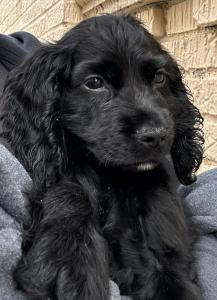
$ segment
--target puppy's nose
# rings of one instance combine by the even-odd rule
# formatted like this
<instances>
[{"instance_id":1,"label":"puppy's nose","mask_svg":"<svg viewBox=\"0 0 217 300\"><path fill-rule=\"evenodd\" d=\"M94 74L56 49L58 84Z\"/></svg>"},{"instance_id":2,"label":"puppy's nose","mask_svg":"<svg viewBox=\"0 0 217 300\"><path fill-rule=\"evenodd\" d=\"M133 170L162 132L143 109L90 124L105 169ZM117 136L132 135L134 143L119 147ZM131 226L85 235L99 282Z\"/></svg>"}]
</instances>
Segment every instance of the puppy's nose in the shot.
<instances>
[{"instance_id":1,"label":"puppy's nose","mask_svg":"<svg viewBox=\"0 0 217 300\"><path fill-rule=\"evenodd\" d=\"M167 132L165 128L161 127L143 127L136 131L136 137L140 142L149 147L153 147L158 145L162 145L166 142L167 136Z\"/></svg>"}]
</instances>

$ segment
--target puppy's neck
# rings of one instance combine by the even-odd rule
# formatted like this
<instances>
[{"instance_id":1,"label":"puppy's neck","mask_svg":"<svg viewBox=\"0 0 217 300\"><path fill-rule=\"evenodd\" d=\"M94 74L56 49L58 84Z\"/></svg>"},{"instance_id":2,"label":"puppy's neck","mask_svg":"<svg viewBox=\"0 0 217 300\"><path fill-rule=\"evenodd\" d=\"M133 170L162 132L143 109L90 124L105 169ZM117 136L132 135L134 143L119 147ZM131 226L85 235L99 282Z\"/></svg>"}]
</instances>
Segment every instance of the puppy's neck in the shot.
<instances>
[{"instance_id":1,"label":"puppy's neck","mask_svg":"<svg viewBox=\"0 0 217 300\"><path fill-rule=\"evenodd\" d=\"M103 219L105 218L104 213L110 210L111 206L118 202L131 201L132 203L132 207L134 207L134 201L144 203L151 195L160 190L166 190L175 195L178 184L174 170L170 164L167 165L161 164L152 170L143 172L131 172L115 167L106 167L97 165L94 163L83 165L79 165L79 169L75 169L76 178L74 178L82 187L86 194L87 194L93 208L94 215L99 219L101 214ZM133 194L135 196L134 199L130 196Z\"/></svg>"}]
</instances>

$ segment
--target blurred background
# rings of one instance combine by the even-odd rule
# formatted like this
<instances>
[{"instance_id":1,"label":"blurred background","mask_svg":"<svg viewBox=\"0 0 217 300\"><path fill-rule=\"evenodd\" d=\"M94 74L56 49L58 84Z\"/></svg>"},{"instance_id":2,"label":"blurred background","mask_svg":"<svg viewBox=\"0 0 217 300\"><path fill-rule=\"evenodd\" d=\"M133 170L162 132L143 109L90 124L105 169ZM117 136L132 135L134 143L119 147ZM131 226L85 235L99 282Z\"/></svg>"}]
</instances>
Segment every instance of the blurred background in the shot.
<instances>
[{"instance_id":1,"label":"blurred background","mask_svg":"<svg viewBox=\"0 0 217 300\"><path fill-rule=\"evenodd\" d=\"M190 89L193 95L195 104L199 107L205 119L205 136L206 140L205 151L205 158L202 166L200 172L217 166L217 0L103 0L0 0L0 32L9 34L18 31L27 31L32 33L39 38L46 41L54 41L58 39L70 28L74 26L80 21L86 18L104 13L117 12L122 11L134 14L143 22L146 27L175 58L183 68L184 80Z\"/></svg>"}]
</instances>

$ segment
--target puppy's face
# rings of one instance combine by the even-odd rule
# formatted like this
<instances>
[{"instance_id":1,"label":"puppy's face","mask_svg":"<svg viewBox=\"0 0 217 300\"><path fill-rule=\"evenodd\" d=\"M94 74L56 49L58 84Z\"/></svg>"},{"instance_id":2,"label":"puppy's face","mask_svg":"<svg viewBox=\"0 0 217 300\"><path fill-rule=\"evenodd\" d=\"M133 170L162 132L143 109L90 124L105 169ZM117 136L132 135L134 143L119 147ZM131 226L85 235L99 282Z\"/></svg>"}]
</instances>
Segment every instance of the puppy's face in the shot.
<instances>
[{"instance_id":1,"label":"puppy's face","mask_svg":"<svg viewBox=\"0 0 217 300\"><path fill-rule=\"evenodd\" d=\"M2 103L4 103L4 113L2 125L10 143L14 144L25 165L35 176L49 178L51 174L61 171L69 170L75 162L81 163L89 155L87 159L95 161L106 166L113 166L136 171L143 171L153 169L163 160L165 155L171 154L177 176L182 183L189 184L196 179L194 175L200 165L203 155L203 133L202 129L203 119L198 110L189 99L189 95L183 83L180 71L176 63L151 35L133 18L129 16L120 16L106 15L85 20L71 30L57 43L39 48L33 55L10 75L5 88ZM25 135L25 144L19 143Z\"/></svg>"},{"instance_id":2,"label":"puppy's face","mask_svg":"<svg viewBox=\"0 0 217 300\"><path fill-rule=\"evenodd\" d=\"M85 143L86 147L95 157L102 164L122 167L134 170L147 170L155 167L171 149L175 133L175 117L181 113L181 104L173 90L173 82L178 80L176 65L167 53L161 49L160 45L135 20L128 17L118 18L106 16L92 21L88 20L73 30L76 35L76 44L73 51L73 57L74 63L71 81L72 85L64 98L64 103L62 108L63 122L66 129L77 136ZM59 43L67 44L70 38L69 34Z\"/></svg>"}]
</instances>

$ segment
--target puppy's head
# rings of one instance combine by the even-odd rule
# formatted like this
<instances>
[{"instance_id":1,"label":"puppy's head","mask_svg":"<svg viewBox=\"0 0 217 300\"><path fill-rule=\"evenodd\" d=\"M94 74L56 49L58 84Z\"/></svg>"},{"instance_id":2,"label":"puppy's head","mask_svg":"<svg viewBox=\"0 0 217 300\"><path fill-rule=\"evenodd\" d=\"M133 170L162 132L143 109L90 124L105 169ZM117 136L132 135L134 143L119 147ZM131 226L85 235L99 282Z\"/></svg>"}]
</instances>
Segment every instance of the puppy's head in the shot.
<instances>
[{"instance_id":1,"label":"puppy's head","mask_svg":"<svg viewBox=\"0 0 217 300\"><path fill-rule=\"evenodd\" d=\"M114 166L138 172L143 172L155 168L163 159L166 155L171 154L177 174L181 182L187 184L193 180L193 175L201 163L203 138L201 129L202 119L199 112L190 101L186 90L182 82L181 74L176 63L149 33L142 26L137 20L130 16L119 16L107 15L86 20L67 33L57 44L41 48L20 70L17 75L20 94L19 100L28 112L29 117L27 122L34 122L35 131L40 130L47 139L46 143L55 145L55 154L57 149L62 156L70 156L69 151L79 146L83 151L92 156L101 164L108 166Z\"/></svg>"}]
</instances>

